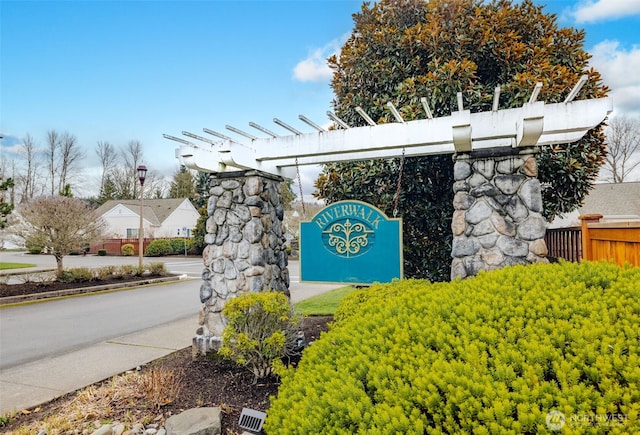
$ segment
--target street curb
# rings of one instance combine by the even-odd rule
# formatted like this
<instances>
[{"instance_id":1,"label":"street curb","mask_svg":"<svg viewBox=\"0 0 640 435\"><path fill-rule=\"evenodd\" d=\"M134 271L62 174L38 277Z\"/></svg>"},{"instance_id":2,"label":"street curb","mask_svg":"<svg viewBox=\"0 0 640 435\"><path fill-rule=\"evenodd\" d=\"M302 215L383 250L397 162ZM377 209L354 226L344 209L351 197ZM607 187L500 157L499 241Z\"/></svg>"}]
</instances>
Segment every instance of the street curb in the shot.
<instances>
[{"instance_id":1,"label":"street curb","mask_svg":"<svg viewBox=\"0 0 640 435\"><path fill-rule=\"evenodd\" d=\"M153 278L137 281L103 285L46 292L32 294L28 295L12 296L4 297L0 298L0 307L28 302L39 301L37 300L56 298L77 295L102 292L107 291L142 286L142 285L155 284L167 282L177 281L185 278L185 275L160 278Z\"/></svg>"}]
</instances>

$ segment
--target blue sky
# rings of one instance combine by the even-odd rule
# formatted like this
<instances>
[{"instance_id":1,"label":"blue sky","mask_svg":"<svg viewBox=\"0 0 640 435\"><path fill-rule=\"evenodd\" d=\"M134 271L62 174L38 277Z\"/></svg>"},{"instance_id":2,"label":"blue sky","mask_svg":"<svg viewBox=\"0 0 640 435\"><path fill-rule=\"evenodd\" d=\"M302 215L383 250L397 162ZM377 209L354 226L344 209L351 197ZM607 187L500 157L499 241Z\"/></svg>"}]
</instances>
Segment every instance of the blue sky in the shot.
<instances>
[{"instance_id":1,"label":"blue sky","mask_svg":"<svg viewBox=\"0 0 640 435\"><path fill-rule=\"evenodd\" d=\"M256 133L247 125L250 121L278 130L271 120L276 117L305 131L311 131L296 118L301 113L320 124L328 123L325 112L331 109L330 72L323 60L338 49L354 27L351 15L360 9L362 1L336 0L258 1L20 1L0 0L0 130L1 160L21 164L14 152L27 132L44 148L47 130L69 131L87 151L84 167L87 181L77 195L95 194L98 165L95 149L98 141L107 141L120 148L132 139L142 141L146 166L170 177L179 167L173 151L178 144L162 138L163 133L179 136L183 129L201 135L203 126L233 136L223 127L227 124ZM537 4L547 5L545 11L558 14L558 24L586 29L586 49L593 54L592 63L613 90L615 113L640 117L640 0L535 0ZM303 173L305 196L311 193L315 171L309 169Z\"/></svg>"}]
</instances>

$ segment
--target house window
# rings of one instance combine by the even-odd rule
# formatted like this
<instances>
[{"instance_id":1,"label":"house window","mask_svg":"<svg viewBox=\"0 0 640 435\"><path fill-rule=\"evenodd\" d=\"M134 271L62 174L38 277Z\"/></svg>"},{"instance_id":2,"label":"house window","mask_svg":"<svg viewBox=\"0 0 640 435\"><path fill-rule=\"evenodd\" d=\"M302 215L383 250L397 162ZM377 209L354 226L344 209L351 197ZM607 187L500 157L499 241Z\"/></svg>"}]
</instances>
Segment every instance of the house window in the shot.
<instances>
[{"instance_id":1,"label":"house window","mask_svg":"<svg viewBox=\"0 0 640 435\"><path fill-rule=\"evenodd\" d=\"M139 230L139 228L128 228L126 231L126 238L138 238Z\"/></svg>"}]
</instances>

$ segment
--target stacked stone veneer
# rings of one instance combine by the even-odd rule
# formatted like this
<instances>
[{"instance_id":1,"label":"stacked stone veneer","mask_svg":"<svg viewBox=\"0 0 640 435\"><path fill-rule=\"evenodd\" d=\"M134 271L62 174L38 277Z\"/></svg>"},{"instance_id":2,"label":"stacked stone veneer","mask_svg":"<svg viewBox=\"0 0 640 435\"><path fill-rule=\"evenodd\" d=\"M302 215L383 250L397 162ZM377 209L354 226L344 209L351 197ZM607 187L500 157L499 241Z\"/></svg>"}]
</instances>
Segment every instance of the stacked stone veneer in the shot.
<instances>
[{"instance_id":1,"label":"stacked stone veneer","mask_svg":"<svg viewBox=\"0 0 640 435\"><path fill-rule=\"evenodd\" d=\"M203 353L218 349L225 323L221 312L227 300L245 292L257 292L265 290L283 291L289 297L289 280L283 223L284 210L280 200L280 178L253 171L218 173L211 178L205 241L206 246L203 252L204 270L202 276L203 282L200 289L200 298L202 305L199 321L200 326L194 339L194 350Z\"/></svg>"},{"instance_id":2,"label":"stacked stone veneer","mask_svg":"<svg viewBox=\"0 0 640 435\"><path fill-rule=\"evenodd\" d=\"M498 155L487 152L456 155L454 169L454 212L451 225L453 234L451 279L475 276L480 270L492 270L511 265L546 261L547 249L544 241L546 222L542 214L543 209L540 183L537 177L538 172L534 149L528 149L509 155Z\"/></svg>"}]
</instances>

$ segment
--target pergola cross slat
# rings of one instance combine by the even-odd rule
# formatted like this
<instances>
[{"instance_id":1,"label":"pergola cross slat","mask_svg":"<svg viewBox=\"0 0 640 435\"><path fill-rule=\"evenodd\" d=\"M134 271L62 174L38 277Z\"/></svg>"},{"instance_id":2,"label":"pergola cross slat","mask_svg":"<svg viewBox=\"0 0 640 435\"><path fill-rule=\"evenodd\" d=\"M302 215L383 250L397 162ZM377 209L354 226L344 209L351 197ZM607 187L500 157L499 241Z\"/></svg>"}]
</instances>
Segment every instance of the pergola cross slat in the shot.
<instances>
[{"instance_id":1,"label":"pergola cross slat","mask_svg":"<svg viewBox=\"0 0 640 435\"><path fill-rule=\"evenodd\" d=\"M405 156L420 156L453 153L459 153L498 148L515 148L570 143L581 139L588 131L601 123L612 110L611 98L603 98L573 101L585 79L583 77L564 102L548 104L536 100L540 86L536 86L530 100L521 107L497 110L495 102L491 111L472 113L462 107L462 98L459 94L459 110L448 116L431 119L429 107L425 103L426 119L404 121L391 102L387 105L397 122L377 124L360 108L356 108L369 125L361 127L351 127L329 112L330 118L342 128L327 131L300 114L300 119L317 131L304 133L278 119L273 121L288 131L288 135L279 135L253 123L248 124L270 135L266 138L259 138L226 125L226 128L244 136L244 142L205 128L205 132L222 139L214 144L208 139L205 144L197 144L167 134L163 137L183 144L176 150L176 157L187 167L207 172L222 172L230 170L255 170L294 179L296 165L308 165L342 161L390 158L400 156L404 148ZM199 136L186 132L182 133L192 138L202 140ZM499 88L495 89L494 100L499 98Z\"/></svg>"}]
</instances>

